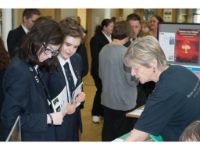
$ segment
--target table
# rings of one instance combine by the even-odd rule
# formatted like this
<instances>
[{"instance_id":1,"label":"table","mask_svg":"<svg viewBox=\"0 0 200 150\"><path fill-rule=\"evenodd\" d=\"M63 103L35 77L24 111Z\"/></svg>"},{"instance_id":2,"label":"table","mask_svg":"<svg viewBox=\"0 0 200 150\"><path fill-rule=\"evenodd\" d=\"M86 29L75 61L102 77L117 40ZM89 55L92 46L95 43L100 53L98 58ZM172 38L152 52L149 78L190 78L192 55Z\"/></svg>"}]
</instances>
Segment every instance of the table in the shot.
<instances>
[{"instance_id":1,"label":"table","mask_svg":"<svg viewBox=\"0 0 200 150\"><path fill-rule=\"evenodd\" d=\"M136 118L140 118L141 115L144 110L145 106L144 105L142 106L137 108L132 111L127 113L126 116L129 117ZM151 134L149 135L149 139L146 140L148 141L163 141L163 138L161 136L157 136ZM116 139L117 140L121 140L122 141L126 139L130 134L130 132L126 134L125 134L122 136Z\"/></svg>"},{"instance_id":2,"label":"table","mask_svg":"<svg viewBox=\"0 0 200 150\"><path fill-rule=\"evenodd\" d=\"M141 115L143 111L145 106L144 105L142 106L137 108L132 111L127 113L126 116L129 117L136 118L140 118Z\"/></svg>"}]
</instances>

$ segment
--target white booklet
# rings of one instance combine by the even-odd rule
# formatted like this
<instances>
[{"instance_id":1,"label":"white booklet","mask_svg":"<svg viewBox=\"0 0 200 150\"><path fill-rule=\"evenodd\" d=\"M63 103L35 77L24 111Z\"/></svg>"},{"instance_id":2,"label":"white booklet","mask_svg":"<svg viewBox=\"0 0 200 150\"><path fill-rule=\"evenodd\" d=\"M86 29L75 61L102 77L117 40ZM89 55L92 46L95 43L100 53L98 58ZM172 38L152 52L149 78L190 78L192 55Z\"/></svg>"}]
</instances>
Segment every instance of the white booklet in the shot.
<instances>
[{"instance_id":1,"label":"white booklet","mask_svg":"<svg viewBox=\"0 0 200 150\"><path fill-rule=\"evenodd\" d=\"M21 125L20 116L18 116L15 121L14 124L11 129L7 138L6 137L6 142L11 141L15 141L13 142L20 141L22 140L21 135Z\"/></svg>"},{"instance_id":2,"label":"white booklet","mask_svg":"<svg viewBox=\"0 0 200 150\"><path fill-rule=\"evenodd\" d=\"M67 92L66 85L61 92L53 99L51 101L52 107L54 111L54 112L58 112L62 111L63 112L68 103L67 98L68 100L67 96Z\"/></svg>"},{"instance_id":3,"label":"white booklet","mask_svg":"<svg viewBox=\"0 0 200 150\"><path fill-rule=\"evenodd\" d=\"M54 112L58 112L62 111L63 112L66 108L67 104L69 103L68 100L67 94L67 90L66 85L61 92L54 98L51 101L52 107L54 111ZM76 88L72 94L72 101L75 101L75 98L82 92L82 88L83 82L81 82ZM81 104L78 102L76 106L77 107Z\"/></svg>"},{"instance_id":4,"label":"white booklet","mask_svg":"<svg viewBox=\"0 0 200 150\"><path fill-rule=\"evenodd\" d=\"M76 88L72 94L72 100L75 101L75 98L82 92L82 88L83 82L81 82ZM79 102L77 102L76 107L77 107L82 103Z\"/></svg>"}]
</instances>

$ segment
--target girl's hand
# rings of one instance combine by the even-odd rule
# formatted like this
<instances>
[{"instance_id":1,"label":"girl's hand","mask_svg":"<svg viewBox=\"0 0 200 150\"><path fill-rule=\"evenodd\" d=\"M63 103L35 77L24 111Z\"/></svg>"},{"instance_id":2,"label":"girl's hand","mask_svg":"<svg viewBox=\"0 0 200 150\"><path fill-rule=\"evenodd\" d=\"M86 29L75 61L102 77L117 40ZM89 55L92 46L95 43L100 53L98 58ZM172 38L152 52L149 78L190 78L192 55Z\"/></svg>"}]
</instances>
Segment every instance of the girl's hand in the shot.
<instances>
[{"instance_id":1,"label":"girl's hand","mask_svg":"<svg viewBox=\"0 0 200 150\"><path fill-rule=\"evenodd\" d=\"M75 99L75 101L80 103L84 101L85 101L86 94L83 92L81 92Z\"/></svg>"}]
</instances>

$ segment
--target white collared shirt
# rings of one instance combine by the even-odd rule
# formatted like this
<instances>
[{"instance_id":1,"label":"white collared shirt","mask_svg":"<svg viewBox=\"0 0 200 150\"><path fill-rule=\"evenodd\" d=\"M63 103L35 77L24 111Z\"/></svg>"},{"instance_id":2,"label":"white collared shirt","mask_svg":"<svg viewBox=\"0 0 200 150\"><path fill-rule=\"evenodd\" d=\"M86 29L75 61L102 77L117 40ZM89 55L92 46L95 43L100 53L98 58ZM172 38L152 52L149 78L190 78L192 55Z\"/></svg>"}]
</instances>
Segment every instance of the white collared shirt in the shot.
<instances>
[{"instance_id":1,"label":"white collared shirt","mask_svg":"<svg viewBox=\"0 0 200 150\"><path fill-rule=\"evenodd\" d=\"M111 34L109 37L106 33L105 34L102 30L102 32L105 36L109 42L110 44L112 41Z\"/></svg>"},{"instance_id":2,"label":"white collared shirt","mask_svg":"<svg viewBox=\"0 0 200 150\"><path fill-rule=\"evenodd\" d=\"M22 23L21 25L26 34L29 32L29 31Z\"/></svg>"},{"instance_id":3,"label":"white collared shirt","mask_svg":"<svg viewBox=\"0 0 200 150\"><path fill-rule=\"evenodd\" d=\"M65 60L59 55L57 56L62 69L65 79L67 88L68 95L68 99L69 101L73 98L70 97L71 93L70 94L69 86L65 71L64 67L65 63L67 63L68 62L71 73L73 78L74 84L75 86L77 82L77 77L76 77L73 69L71 63L70 59Z\"/></svg>"},{"instance_id":4,"label":"white collared shirt","mask_svg":"<svg viewBox=\"0 0 200 150\"><path fill-rule=\"evenodd\" d=\"M35 65L34 68L38 74L38 70L39 66L37 65Z\"/></svg>"}]
</instances>

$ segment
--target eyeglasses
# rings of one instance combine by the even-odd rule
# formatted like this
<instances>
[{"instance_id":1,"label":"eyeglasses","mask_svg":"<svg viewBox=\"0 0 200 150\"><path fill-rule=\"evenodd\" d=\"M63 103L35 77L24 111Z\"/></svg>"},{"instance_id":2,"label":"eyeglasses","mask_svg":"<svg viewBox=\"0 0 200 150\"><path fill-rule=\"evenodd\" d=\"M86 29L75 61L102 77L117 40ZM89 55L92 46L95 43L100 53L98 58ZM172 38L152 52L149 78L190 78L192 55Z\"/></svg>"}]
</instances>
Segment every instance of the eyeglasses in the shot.
<instances>
[{"instance_id":1,"label":"eyeglasses","mask_svg":"<svg viewBox=\"0 0 200 150\"><path fill-rule=\"evenodd\" d=\"M43 43L44 44L42 44L44 48L44 52L46 55L50 55L51 54L53 56L57 56L59 54L58 50L56 50L49 48Z\"/></svg>"}]
</instances>

